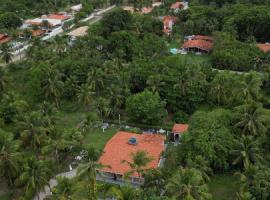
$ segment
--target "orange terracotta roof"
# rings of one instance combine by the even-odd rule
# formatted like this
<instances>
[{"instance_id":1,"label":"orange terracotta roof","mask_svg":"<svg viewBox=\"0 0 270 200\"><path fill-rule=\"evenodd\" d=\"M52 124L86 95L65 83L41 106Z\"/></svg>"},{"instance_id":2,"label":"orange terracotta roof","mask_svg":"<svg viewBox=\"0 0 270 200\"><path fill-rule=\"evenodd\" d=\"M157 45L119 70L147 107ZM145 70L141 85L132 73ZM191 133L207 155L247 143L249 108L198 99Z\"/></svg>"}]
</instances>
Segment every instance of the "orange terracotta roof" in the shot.
<instances>
[{"instance_id":1,"label":"orange terracotta roof","mask_svg":"<svg viewBox=\"0 0 270 200\"><path fill-rule=\"evenodd\" d=\"M186 40L182 46L182 48L186 49L191 48L197 48L205 51L209 51L208 52L212 50L213 46L213 42L211 42L204 40L187 40L187 42Z\"/></svg>"},{"instance_id":2,"label":"orange terracotta roof","mask_svg":"<svg viewBox=\"0 0 270 200\"><path fill-rule=\"evenodd\" d=\"M187 124L174 124L172 131L174 133L179 133L177 134L182 133L183 133L187 131L188 131L189 125Z\"/></svg>"},{"instance_id":3,"label":"orange terracotta roof","mask_svg":"<svg viewBox=\"0 0 270 200\"><path fill-rule=\"evenodd\" d=\"M64 14L51 14L47 16L48 19L52 19L65 20L69 19L70 17Z\"/></svg>"},{"instance_id":4,"label":"orange terracotta roof","mask_svg":"<svg viewBox=\"0 0 270 200\"><path fill-rule=\"evenodd\" d=\"M170 29L172 29L171 25L172 27L176 22L178 18L173 16L165 16L163 19L163 28L164 26L163 31L164 32L168 34L173 30Z\"/></svg>"},{"instance_id":5,"label":"orange terracotta roof","mask_svg":"<svg viewBox=\"0 0 270 200\"><path fill-rule=\"evenodd\" d=\"M0 34L0 44L3 44L10 41L11 40L11 36L10 38L7 34Z\"/></svg>"},{"instance_id":6,"label":"orange terracotta roof","mask_svg":"<svg viewBox=\"0 0 270 200\"><path fill-rule=\"evenodd\" d=\"M257 43L257 47L262 51L266 53L269 51L270 51L270 44L266 43L265 44L259 43Z\"/></svg>"},{"instance_id":7,"label":"orange terracotta roof","mask_svg":"<svg viewBox=\"0 0 270 200\"><path fill-rule=\"evenodd\" d=\"M143 7L141 12L144 14L147 14L152 12L153 8L149 7Z\"/></svg>"},{"instance_id":8,"label":"orange terracotta roof","mask_svg":"<svg viewBox=\"0 0 270 200\"><path fill-rule=\"evenodd\" d=\"M173 9L179 9L184 7L183 2L176 2L172 4L170 8Z\"/></svg>"},{"instance_id":9,"label":"orange terracotta roof","mask_svg":"<svg viewBox=\"0 0 270 200\"><path fill-rule=\"evenodd\" d=\"M44 30L38 29L36 30L31 30L32 36L35 37L43 35L46 31Z\"/></svg>"},{"instance_id":10,"label":"orange terracotta roof","mask_svg":"<svg viewBox=\"0 0 270 200\"><path fill-rule=\"evenodd\" d=\"M191 39L196 40L204 40L213 42L214 40L214 38L209 36L201 35L193 35L195 36Z\"/></svg>"},{"instance_id":11,"label":"orange terracotta roof","mask_svg":"<svg viewBox=\"0 0 270 200\"><path fill-rule=\"evenodd\" d=\"M157 168L160 158L161 153L164 149L164 144L165 136L156 134L139 134L124 132L120 131L111 138L104 148L104 152L100 158L98 162L104 165L110 166L110 168L105 168L101 169L101 171L114 173L123 175L131 170L128 164L121 161L125 160L131 162L132 160L131 153L135 153L138 151L145 151L154 159L148 164L147 169L152 168ZM137 138L137 145L132 145L128 144L129 139L133 137ZM132 177L138 177L138 174L133 174Z\"/></svg>"}]
</instances>

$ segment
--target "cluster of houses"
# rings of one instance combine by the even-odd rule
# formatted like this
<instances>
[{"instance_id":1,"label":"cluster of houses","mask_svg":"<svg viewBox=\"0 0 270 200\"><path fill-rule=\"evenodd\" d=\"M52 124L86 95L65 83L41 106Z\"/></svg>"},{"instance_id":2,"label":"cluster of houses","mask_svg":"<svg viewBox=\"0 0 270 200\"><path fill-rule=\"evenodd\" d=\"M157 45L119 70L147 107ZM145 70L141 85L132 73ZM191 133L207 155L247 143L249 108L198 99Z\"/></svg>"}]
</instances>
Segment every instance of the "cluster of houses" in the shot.
<instances>
[{"instance_id":1,"label":"cluster of houses","mask_svg":"<svg viewBox=\"0 0 270 200\"><path fill-rule=\"evenodd\" d=\"M144 169L154 169L162 166L163 161L162 154L166 148L165 142L166 138L166 135L162 134L145 133L139 134L120 131L117 133L108 141L98 162L106 167L98 169L101 175L104 179L108 179L116 181L127 181L133 184L143 184L144 180L143 176L135 172L130 175L128 179L126 178L126 174L132 170L128 164L125 161L132 163L132 155L139 151L143 151L147 153L152 159ZM178 142L182 134L188 131L188 124L174 124L172 131L172 140Z\"/></svg>"},{"instance_id":2,"label":"cluster of houses","mask_svg":"<svg viewBox=\"0 0 270 200\"><path fill-rule=\"evenodd\" d=\"M47 33L52 31L52 30L63 26L64 23L70 20L71 20L75 13L80 11L82 8L82 4L78 4L78 5L73 6L69 9L72 11L68 13L66 12L59 12L46 15L43 15L40 17L32 19L28 19L24 21L22 26L20 28L19 37L22 39L28 39L32 37L40 37L46 35ZM3 44L11 41L12 37L7 34L1 34L0 32L0 44ZM29 35L25 35L26 31L24 30L27 30Z\"/></svg>"}]
</instances>

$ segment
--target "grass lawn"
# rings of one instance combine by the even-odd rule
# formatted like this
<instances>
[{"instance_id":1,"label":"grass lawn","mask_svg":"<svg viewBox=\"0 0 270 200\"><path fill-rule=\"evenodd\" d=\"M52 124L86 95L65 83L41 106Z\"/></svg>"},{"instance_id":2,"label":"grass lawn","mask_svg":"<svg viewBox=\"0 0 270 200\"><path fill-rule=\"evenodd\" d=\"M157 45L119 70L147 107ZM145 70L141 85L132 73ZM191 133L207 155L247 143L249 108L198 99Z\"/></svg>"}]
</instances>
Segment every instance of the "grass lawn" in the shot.
<instances>
[{"instance_id":1,"label":"grass lawn","mask_svg":"<svg viewBox=\"0 0 270 200\"><path fill-rule=\"evenodd\" d=\"M235 196L238 188L236 178L232 175L216 175L211 178L211 182L209 184L210 192L211 192L213 196L213 200L231 200L235 199Z\"/></svg>"},{"instance_id":2,"label":"grass lawn","mask_svg":"<svg viewBox=\"0 0 270 200\"><path fill-rule=\"evenodd\" d=\"M1 197L0 195L0 200L10 200L10 199L9 195L2 195Z\"/></svg>"},{"instance_id":3,"label":"grass lawn","mask_svg":"<svg viewBox=\"0 0 270 200\"><path fill-rule=\"evenodd\" d=\"M95 130L88 132L85 138L85 145L94 147L96 149L102 151L106 143L110 140L112 136L116 134L118 130L117 128L110 128L108 129L103 133L101 128L97 129L93 129Z\"/></svg>"}]
</instances>

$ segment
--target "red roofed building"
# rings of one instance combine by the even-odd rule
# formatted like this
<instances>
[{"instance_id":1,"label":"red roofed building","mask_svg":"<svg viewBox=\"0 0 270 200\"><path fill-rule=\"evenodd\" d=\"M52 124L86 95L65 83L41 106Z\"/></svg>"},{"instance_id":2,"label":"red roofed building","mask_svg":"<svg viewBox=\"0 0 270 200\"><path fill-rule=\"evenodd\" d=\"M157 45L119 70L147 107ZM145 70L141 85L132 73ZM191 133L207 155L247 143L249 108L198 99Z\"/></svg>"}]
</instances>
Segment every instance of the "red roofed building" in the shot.
<instances>
[{"instance_id":1,"label":"red roofed building","mask_svg":"<svg viewBox=\"0 0 270 200\"><path fill-rule=\"evenodd\" d=\"M184 7L184 3L182 2L176 2L172 4L170 8L175 10L178 9L182 9Z\"/></svg>"},{"instance_id":2,"label":"red roofed building","mask_svg":"<svg viewBox=\"0 0 270 200\"><path fill-rule=\"evenodd\" d=\"M11 40L11 36L10 38L7 34L0 34L0 44L3 44L8 42Z\"/></svg>"},{"instance_id":3,"label":"red roofed building","mask_svg":"<svg viewBox=\"0 0 270 200\"><path fill-rule=\"evenodd\" d=\"M152 12L153 8L151 7L143 7L141 11L142 14L148 14Z\"/></svg>"},{"instance_id":4,"label":"red roofed building","mask_svg":"<svg viewBox=\"0 0 270 200\"><path fill-rule=\"evenodd\" d=\"M41 36L47 32L44 30L38 29L36 30L31 30L32 36L35 37Z\"/></svg>"},{"instance_id":5,"label":"red roofed building","mask_svg":"<svg viewBox=\"0 0 270 200\"><path fill-rule=\"evenodd\" d=\"M192 36L188 36L187 39L182 46L182 49L189 52L209 53L213 48L214 42L214 38L213 38L209 36L198 35L194 35Z\"/></svg>"},{"instance_id":6,"label":"red roofed building","mask_svg":"<svg viewBox=\"0 0 270 200\"><path fill-rule=\"evenodd\" d=\"M51 14L45 17L48 19L55 19L59 20L64 21L70 18L71 17L65 14L59 13L55 14Z\"/></svg>"},{"instance_id":7,"label":"red roofed building","mask_svg":"<svg viewBox=\"0 0 270 200\"><path fill-rule=\"evenodd\" d=\"M164 33L168 34L169 35L172 31L173 26L176 22L178 18L173 16L165 16L163 19L163 23L164 27L163 29Z\"/></svg>"},{"instance_id":8,"label":"red roofed building","mask_svg":"<svg viewBox=\"0 0 270 200\"><path fill-rule=\"evenodd\" d=\"M187 124L174 124L172 131L174 135L174 140L177 140L175 141L179 140L179 138L181 135L182 134L188 131L189 125Z\"/></svg>"},{"instance_id":9,"label":"red roofed building","mask_svg":"<svg viewBox=\"0 0 270 200\"><path fill-rule=\"evenodd\" d=\"M265 53L269 52L270 50L270 43L266 43L262 44L263 43L258 43L257 46L259 49Z\"/></svg>"},{"instance_id":10,"label":"red roofed building","mask_svg":"<svg viewBox=\"0 0 270 200\"><path fill-rule=\"evenodd\" d=\"M158 168L161 156L164 149L164 144L165 136L157 134L139 134L124 132L119 132L113 136L106 145L103 151L103 153L98 162L106 166L111 166L107 168L98 169L103 177L111 178L115 178L123 180L123 175L131 170L131 169L127 163L123 163L123 160L130 162L132 162L131 154L139 151L143 151L147 152L149 156L154 159L147 165L146 169L154 168ZM134 183L142 183L143 181L139 178L138 174L134 173L135 174L131 175L130 181ZM130 144L130 140L135 138L136 144Z\"/></svg>"}]
</instances>

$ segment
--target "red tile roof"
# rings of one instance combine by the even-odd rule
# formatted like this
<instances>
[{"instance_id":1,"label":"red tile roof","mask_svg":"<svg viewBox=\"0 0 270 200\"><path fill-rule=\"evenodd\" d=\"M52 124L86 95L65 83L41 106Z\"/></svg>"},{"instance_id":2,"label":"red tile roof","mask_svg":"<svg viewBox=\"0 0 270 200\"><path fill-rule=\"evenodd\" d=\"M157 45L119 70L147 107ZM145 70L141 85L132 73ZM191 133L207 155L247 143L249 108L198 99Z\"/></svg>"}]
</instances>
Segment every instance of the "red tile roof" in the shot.
<instances>
[{"instance_id":1,"label":"red tile roof","mask_svg":"<svg viewBox=\"0 0 270 200\"><path fill-rule=\"evenodd\" d=\"M182 46L182 48L186 49L193 48L197 48L205 51L209 51L208 52L212 50L213 46L213 42L211 42L204 40L187 40L187 42L186 40Z\"/></svg>"},{"instance_id":2,"label":"red tile roof","mask_svg":"<svg viewBox=\"0 0 270 200\"><path fill-rule=\"evenodd\" d=\"M147 14L152 12L153 8L149 7L143 7L141 12L144 14Z\"/></svg>"},{"instance_id":3,"label":"red tile roof","mask_svg":"<svg viewBox=\"0 0 270 200\"><path fill-rule=\"evenodd\" d=\"M203 40L213 42L214 40L214 38L209 36L201 35L193 35L195 36L191 39L194 40Z\"/></svg>"},{"instance_id":4,"label":"red tile roof","mask_svg":"<svg viewBox=\"0 0 270 200\"><path fill-rule=\"evenodd\" d=\"M10 41L11 40L11 36L10 38L7 34L0 34L0 44L2 44Z\"/></svg>"},{"instance_id":5,"label":"red tile roof","mask_svg":"<svg viewBox=\"0 0 270 200\"><path fill-rule=\"evenodd\" d=\"M154 159L148 164L147 169L152 168L157 168L160 158L161 153L164 149L164 144L165 136L156 134L139 134L124 132L119 132L113 136L106 145L104 149L104 152L100 158L98 162L104 165L110 166L110 168L105 168L101 169L101 171L114 173L123 175L131 170L128 164L121 161L125 160L131 162L132 160L131 153L135 153L138 151L143 151L147 152L149 156L150 156ZM137 145L132 145L128 144L129 139L133 137L137 138ZM138 177L138 174L134 174L133 177Z\"/></svg>"},{"instance_id":6,"label":"red tile roof","mask_svg":"<svg viewBox=\"0 0 270 200\"><path fill-rule=\"evenodd\" d=\"M176 2L172 4L170 8L173 9L179 9L184 7L183 2Z\"/></svg>"},{"instance_id":7,"label":"red tile roof","mask_svg":"<svg viewBox=\"0 0 270 200\"><path fill-rule=\"evenodd\" d=\"M168 33L172 31L171 28L171 26L175 24L178 18L174 16L165 16L163 19L164 30L162 30L166 33Z\"/></svg>"},{"instance_id":8,"label":"red tile roof","mask_svg":"<svg viewBox=\"0 0 270 200\"><path fill-rule=\"evenodd\" d=\"M51 14L46 17L49 19L55 19L62 20L66 20L70 18L70 16L63 14Z\"/></svg>"},{"instance_id":9,"label":"red tile roof","mask_svg":"<svg viewBox=\"0 0 270 200\"><path fill-rule=\"evenodd\" d=\"M38 29L36 30L31 30L32 36L35 37L43 35L46 31L44 30Z\"/></svg>"},{"instance_id":10,"label":"red tile roof","mask_svg":"<svg viewBox=\"0 0 270 200\"><path fill-rule=\"evenodd\" d=\"M260 50L266 53L269 51L270 51L270 44L266 43L265 44L259 43L258 42L257 46Z\"/></svg>"},{"instance_id":11,"label":"red tile roof","mask_svg":"<svg viewBox=\"0 0 270 200\"><path fill-rule=\"evenodd\" d=\"M187 124L174 124L172 131L174 133L179 133L177 134L182 133L183 133L187 131L188 131L189 125Z\"/></svg>"}]
</instances>

